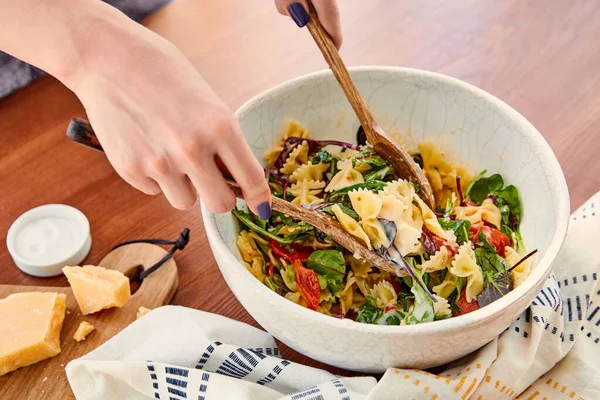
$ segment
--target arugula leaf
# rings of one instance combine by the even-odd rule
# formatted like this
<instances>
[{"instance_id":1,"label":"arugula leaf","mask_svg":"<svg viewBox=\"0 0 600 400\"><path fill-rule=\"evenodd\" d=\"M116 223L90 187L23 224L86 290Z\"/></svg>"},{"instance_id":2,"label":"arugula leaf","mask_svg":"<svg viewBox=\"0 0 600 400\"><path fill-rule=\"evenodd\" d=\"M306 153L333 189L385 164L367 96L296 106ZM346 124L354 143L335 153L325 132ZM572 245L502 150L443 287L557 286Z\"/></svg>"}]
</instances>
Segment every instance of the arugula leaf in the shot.
<instances>
[{"instance_id":1,"label":"arugula leaf","mask_svg":"<svg viewBox=\"0 0 600 400\"><path fill-rule=\"evenodd\" d=\"M376 323L378 319L382 316L383 312L381 309L377 308L375 299L371 296L367 296L366 301L360 308L358 315L355 321L365 323L372 323L370 324Z\"/></svg>"},{"instance_id":2,"label":"arugula leaf","mask_svg":"<svg viewBox=\"0 0 600 400\"><path fill-rule=\"evenodd\" d=\"M375 191L375 192L383 189L387 184L386 182L374 180L372 181L356 184L337 190L328 195L328 200L335 202L346 202L348 192L357 189L365 189Z\"/></svg>"},{"instance_id":3,"label":"arugula leaf","mask_svg":"<svg viewBox=\"0 0 600 400\"><path fill-rule=\"evenodd\" d=\"M504 205L500 207L499 208L502 217L501 221L501 225L500 229L502 233L504 233L507 237L512 238L512 235L513 231L511 227L511 223L510 218L511 211L508 205Z\"/></svg>"},{"instance_id":4,"label":"arugula leaf","mask_svg":"<svg viewBox=\"0 0 600 400\"><path fill-rule=\"evenodd\" d=\"M478 237L478 245L482 247L487 251L492 253L496 253L496 251L495 247L490 244L487 240L484 233L480 231Z\"/></svg>"},{"instance_id":5,"label":"arugula leaf","mask_svg":"<svg viewBox=\"0 0 600 400\"><path fill-rule=\"evenodd\" d=\"M389 165L382 157L376 154L373 154L367 157L355 157L352 159L358 162L369 164L371 167L375 168L379 168L384 167Z\"/></svg>"},{"instance_id":6,"label":"arugula leaf","mask_svg":"<svg viewBox=\"0 0 600 400\"><path fill-rule=\"evenodd\" d=\"M322 163L328 164L333 162L338 159L335 156L329 152L325 150L321 150L314 155L310 163L314 165Z\"/></svg>"},{"instance_id":7,"label":"arugula leaf","mask_svg":"<svg viewBox=\"0 0 600 400\"><path fill-rule=\"evenodd\" d=\"M321 279L324 279L326 287L329 288L330 292L335 295L339 289L346 272L345 260L342 252L335 250L319 250L312 253L307 260L306 264L307 268L314 270L317 274L318 277L322 277L319 281L322 289L324 289L323 284Z\"/></svg>"},{"instance_id":8,"label":"arugula leaf","mask_svg":"<svg viewBox=\"0 0 600 400\"><path fill-rule=\"evenodd\" d=\"M241 222L249 229L256 232L261 235L269 238L281 244L286 245L290 244L299 238L299 235L291 235L286 238L281 237L274 234L261 227L255 223L254 219L250 213L239 210L233 210L232 212L237 218Z\"/></svg>"},{"instance_id":9,"label":"arugula leaf","mask_svg":"<svg viewBox=\"0 0 600 400\"><path fill-rule=\"evenodd\" d=\"M337 204L340 208L342 212L343 212L357 221L359 220L359 216L352 208L348 207L341 203L332 204L325 207L320 210L321 211L325 212L333 216L335 216L335 215L332 209L334 205Z\"/></svg>"},{"instance_id":10,"label":"arugula leaf","mask_svg":"<svg viewBox=\"0 0 600 400\"><path fill-rule=\"evenodd\" d=\"M456 236L458 244L462 244L469 241L469 229L471 225L470 221L465 219L457 220L451 220L444 218L439 218L438 221L443 229L448 230L452 230Z\"/></svg>"},{"instance_id":11,"label":"arugula leaf","mask_svg":"<svg viewBox=\"0 0 600 400\"><path fill-rule=\"evenodd\" d=\"M388 176L394 174L394 168L389 165L384 167L370 172L364 176L364 178L366 182L378 180L382 180Z\"/></svg>"},{"instance_id":12,"label":"arugula leaf","mask_svg":"<svg viewBox=\"0 0 600 400\"><path fill-rule=\"evenodd\" d=\"M265 285L270 288L270 289L283 296L287 293L289 292L289 290L285 284L281 276L277 273L270 277L266 277L264 280Z\"/></svg>"},{"instance_id":13,"label":"arugula leaf","mask_svg":"<svg viewBox=\"0 0 600 400\"><path fill-rule=\"evenodd\" d=\"M430 322L434 320L434 316L435 314L432 300L425 292L417 282L413 278L413 283L411 291L414 295L414 303L412 313L408 316L407 321L408 324L413 324L425 322Z\"/></svg>"},{"instance_id":14,"label":"arugula leaf","mask_svg":"<svg viewBox=\"0 0 600 400\"><path fill-rule=\"evenodd\" d=\"M513 289L513 283L512 278L509 273L503 272L496 275L495 279L485 284L483 291L477 296L477 301L481 307L483 307L504 296Z\"/></svg>"}]
</instances>

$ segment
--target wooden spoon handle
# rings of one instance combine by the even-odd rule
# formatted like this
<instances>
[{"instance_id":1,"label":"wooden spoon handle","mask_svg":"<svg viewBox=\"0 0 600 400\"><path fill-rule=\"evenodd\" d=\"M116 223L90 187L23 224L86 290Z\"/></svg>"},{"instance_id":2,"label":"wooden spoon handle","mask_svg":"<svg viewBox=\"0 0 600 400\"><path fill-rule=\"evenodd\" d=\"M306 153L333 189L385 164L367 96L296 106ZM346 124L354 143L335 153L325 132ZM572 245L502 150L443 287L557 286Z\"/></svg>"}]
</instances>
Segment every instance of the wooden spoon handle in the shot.
<instances>
[{"instance_id":1,"label":"wooden spoon handle","mask_svg":"<svg viewBox=\"0 0 600 400\"><path fill-rule=\"evenodd\" d=\"M310 21L306 25L334 75L338 81L348 100L355 112L365 132L367 139L371 144L379 141L374 132L385 135L373 117L366 103L352 80L346 67L334 43L330 36L320 23L317 13L310 0L308 4Z\"/></svg>"},{"instance_id":2,"label":"wooden spoon handle","mask_svg":"<svg viewBox=\"0 0 600 400\"><path fill-rule=\"evenodd\" d=\"M398 273L397 269L388 261L378 254L370 250L359 240L345 231L338 221L324 214L298 206L279 198L272 196L272 209L289 216L297 220L305 221L330 237L336 242L353 254L367 262L381 269L394 274ZM67 131L67 137L73 141L98 150L104 151L96 136L89 122L80 118L76 118L71 121ZM238 198L243 199L243 194L239 185L231 179L226 179L227 184Z\"/></svg>"},{"instance_id":3,"label":"wooden spoon handle","mask_svg":"<svg viewBox=\"0 0 600 400\"><path fill-rule=\"evenodd\" d=\"M309 16L309 21L306 25L350 103L366 135L367 140L374 150L390 163L394 168L398 176L419 185L418 193L428 206L433 209L435 204L434 197L429 182L421 169L407 152L392 141L374 119L369 108L352 80L346 67L333 41L321 24L316 11L310 0L308 0Z\"/></svg>"}]
</instances>

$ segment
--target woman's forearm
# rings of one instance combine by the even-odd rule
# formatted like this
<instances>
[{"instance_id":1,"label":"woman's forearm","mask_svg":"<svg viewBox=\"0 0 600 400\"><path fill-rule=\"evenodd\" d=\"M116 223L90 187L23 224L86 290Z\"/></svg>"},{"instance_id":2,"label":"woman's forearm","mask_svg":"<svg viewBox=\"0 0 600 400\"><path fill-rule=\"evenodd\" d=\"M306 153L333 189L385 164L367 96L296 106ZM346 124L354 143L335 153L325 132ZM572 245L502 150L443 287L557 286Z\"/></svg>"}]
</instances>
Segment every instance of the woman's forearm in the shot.
<instances>
[{"instance_id":1,"label":"woman's forearm","mask_svg":"<svg viewBox=\"0 0 600 400\"><path fill-rule=\"evenodd\" d=\"M56 77L68 86L81 73L91 66L95 59L107 61L105 57L120 50L116 49L129 37L139 36L141 30L145 30L116 9L99 0L56 0L50 1L28 0L0 0L0 10L2 10L2 23L0 27L0 50L39 68Z\"/></svg>"}]
</instances>

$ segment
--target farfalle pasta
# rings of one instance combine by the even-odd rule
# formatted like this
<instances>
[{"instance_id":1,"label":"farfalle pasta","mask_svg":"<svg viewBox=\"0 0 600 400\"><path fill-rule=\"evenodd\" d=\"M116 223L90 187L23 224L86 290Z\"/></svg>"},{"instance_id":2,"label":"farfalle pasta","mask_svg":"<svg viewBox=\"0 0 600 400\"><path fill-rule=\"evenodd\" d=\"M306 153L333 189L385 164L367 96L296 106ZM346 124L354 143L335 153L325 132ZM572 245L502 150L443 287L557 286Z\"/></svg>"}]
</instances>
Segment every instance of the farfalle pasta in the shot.
<instances>
[{"instance_id":1,"label":"farfalle pasta","mask_svg":"<svg viewBox=\"0 0 600 400\"><path fill-rule=\"evenodd\" d=\"M344 230L397 266L398 276L380 270L345 250L330 238L304 221L298 221L275 211L269 221L262 221L244 209L233 210L242 227L237 244L244 265L258 279L276 293L299 305L333 317L353 319L358 322L385 325L402 325L428 322L460 315L477 309L497 300L526 280L534 265L533 253L526 254L520 232L522 210L517 188L505 184L500 174L485 176L485 172L476 176L466 167L451 161L434 142L418 143L419 152L412 155L422 166L435 194L434 210L421 200L419 187L395 174L393 167L366 145L312 139L309 130L296 121L289 121L280 140L265 155L268 180L274 196L327 215L338 222Z\"/></svg>"}]
</instances>

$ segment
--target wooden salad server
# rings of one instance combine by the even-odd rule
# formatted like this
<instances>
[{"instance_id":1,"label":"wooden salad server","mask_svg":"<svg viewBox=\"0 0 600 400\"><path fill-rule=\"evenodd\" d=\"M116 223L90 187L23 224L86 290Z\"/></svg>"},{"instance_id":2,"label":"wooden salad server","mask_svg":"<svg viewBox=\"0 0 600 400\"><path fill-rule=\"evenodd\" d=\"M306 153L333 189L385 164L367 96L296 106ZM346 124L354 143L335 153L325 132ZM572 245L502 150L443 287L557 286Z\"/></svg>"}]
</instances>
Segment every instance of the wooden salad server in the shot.
<instances>
[{"instance_id":1,"label":"wooden salad server","mask_svg":"<svg viewBox=\"0 0 600 400\"><path fill-rule=\"evenodd\" d=\"M399 177L406 179L419 186L418 194L431 209L435 209L435 202L431 187L421 168L408 153L391 140L375 120L363 98L352 80L338 51L331 38L319 21L317 13L310 0L308 0L309 20L306 25L350 103L366 135L368 143L374 150L393 166L396 173Z\"/></svg>"},{"instance_id":2,"label":"wooden salad server","mask_svg":"<svg viewBox=\"0 0 600 400\"><path fill-rule=\"evenodd\" d=\"M305 221L320 231L332 238L332 239L357 257L378 268L396 275L404 275L403 271L377 253L371 250L360 240L346 232L338 221L326 214L295 205L285 200L272 196L272 209L289 216L297 220ZM66 135L73 141L82 144L100 151L103 151L102 147L88 121L78 118L76 118L71 121ZM232 180L226 179L229 186L237 197L243 199L242 191L238 184Z\"/></svg>"}]
</instances>

